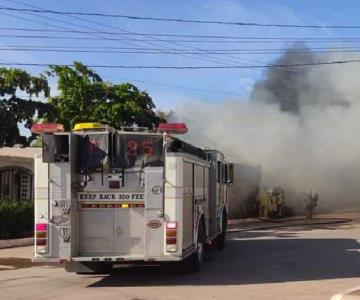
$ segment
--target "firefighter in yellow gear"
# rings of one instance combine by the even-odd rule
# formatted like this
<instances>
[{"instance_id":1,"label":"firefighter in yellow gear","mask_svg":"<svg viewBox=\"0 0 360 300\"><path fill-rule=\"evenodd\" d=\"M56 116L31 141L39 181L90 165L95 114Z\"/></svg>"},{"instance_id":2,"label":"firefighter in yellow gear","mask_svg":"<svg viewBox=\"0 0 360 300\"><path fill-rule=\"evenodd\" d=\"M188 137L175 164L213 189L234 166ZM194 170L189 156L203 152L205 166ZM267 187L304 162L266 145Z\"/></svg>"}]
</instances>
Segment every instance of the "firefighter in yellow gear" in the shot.
<instances>
[{"instance_id":1,"label":"firefighter in yellow gear","mask_svg":"<svg viewBox=\"0 0 360 300\"><path fill-rule=\"evenodd\" d=\"M278 217L282 217L284 216L285 198L285 192L279 185L272 190L272 200L273 210L274 216Z\"/></svg>"},{"instance_id":2,"label":"firefighter in yellow gear","mask_svg":"<svg viewBox=\"0 0 360 300\"><path fill-rule=\"evenodd\" d=\"M280 187L278 186L272 189L267 187L263 187L259 193L257 199L259 207L259 217L263 218L276 217L284 217L285 197L285 191Z\"/></svg>"},{"instance_id":3,"label":"firefighter in yellow gear","mask_svg":"<svg viewBox=\"0 0 360 300\"><path fill-rule=\"evenodd\" d=\"M268 216L270 207L271 196L269 188L265 187L264 186L258 194L257 199L259 207L259 217L264 218L268 218Z\"/></svg>"}]
</instances>

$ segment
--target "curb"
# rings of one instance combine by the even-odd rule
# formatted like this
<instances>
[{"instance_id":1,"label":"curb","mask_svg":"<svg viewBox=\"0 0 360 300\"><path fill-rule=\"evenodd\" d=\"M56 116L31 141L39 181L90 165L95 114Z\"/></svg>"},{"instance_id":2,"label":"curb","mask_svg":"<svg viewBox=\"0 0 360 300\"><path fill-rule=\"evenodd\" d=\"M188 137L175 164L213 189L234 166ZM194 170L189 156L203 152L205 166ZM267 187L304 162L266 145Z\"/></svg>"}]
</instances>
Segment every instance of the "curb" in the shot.
<instances>
[{"instance_id":1,"label":"curb","mask_svg":"<svg viewBox=\"0 0 360 300\"><path fill-rule=\"evenodd\" d=\"M20 238L20 239L2 240L0 240L0 249L10 248L17 247L30 246L34 245L34 238Z\"/></svg>"}]
</instances>

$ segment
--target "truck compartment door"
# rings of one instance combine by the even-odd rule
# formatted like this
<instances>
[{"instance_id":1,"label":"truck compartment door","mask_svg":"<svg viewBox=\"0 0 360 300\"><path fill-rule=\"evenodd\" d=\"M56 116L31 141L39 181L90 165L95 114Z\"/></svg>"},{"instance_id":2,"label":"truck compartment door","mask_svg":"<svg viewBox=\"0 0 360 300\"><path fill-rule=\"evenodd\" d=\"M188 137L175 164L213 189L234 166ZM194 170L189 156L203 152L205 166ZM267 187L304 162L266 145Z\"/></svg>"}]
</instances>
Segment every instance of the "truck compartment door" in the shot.
<instances>
[{"instance_id":1,"label":"truck compartment door","mask_svg":"<svg viewBox=\"0 0 360 300\"><path fill-rule=\"evenodd\" d=\"M123 208L117 207L114 208L114 255L124 255L139 254L143 255L144 251L144 207L134 207L131 205Z\"/></svg>"},{"instance_id":2,"label":"truck compartment door","mask_svg":"<svg viewBox=\"0 0 360 300\"><path fill-rule=\"evenodd\" d=\"M80 212L80 256L93 256L112 255L113 249L113 236L114 214L114 209L110 208L102 207L96 204L90 205L82 205Z\"/></svg>"}]
</instances>

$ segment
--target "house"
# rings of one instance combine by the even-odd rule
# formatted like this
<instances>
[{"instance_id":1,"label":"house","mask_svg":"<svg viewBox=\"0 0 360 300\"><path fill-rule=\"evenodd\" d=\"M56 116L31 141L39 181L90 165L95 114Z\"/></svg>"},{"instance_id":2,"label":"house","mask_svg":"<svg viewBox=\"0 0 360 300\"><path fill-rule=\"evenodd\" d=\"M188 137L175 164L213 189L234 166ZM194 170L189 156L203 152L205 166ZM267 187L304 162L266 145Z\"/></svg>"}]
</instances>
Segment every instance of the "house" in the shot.
<instances>
[{"instance_id":1,"label":"house","mask_svg":"<svg viewBox=\"0 0 360 300\"><path fill-rule=\"evenodd\" d=\"M34 156L41 153L41 148L31 147L24 148L16 147L4 147L0 149L0 199L6 199L14 201L33 201L34 193Z\"/></svg>"}]
</instances>

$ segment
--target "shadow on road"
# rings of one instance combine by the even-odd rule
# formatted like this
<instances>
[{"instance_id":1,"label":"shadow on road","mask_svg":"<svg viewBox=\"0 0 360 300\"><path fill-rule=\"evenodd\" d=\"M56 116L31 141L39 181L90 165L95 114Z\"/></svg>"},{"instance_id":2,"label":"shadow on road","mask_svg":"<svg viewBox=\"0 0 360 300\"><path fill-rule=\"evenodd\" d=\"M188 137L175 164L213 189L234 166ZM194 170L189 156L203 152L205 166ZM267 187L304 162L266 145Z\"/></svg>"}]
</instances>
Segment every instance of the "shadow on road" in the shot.
<instances>
[{"instance_id":1,"label":"shadow on road","mask_svg":"<svg viewBox=\"0 0 360 300\"><path fill-rule=\"evenodd\" d=\"M289 238L293 237L294 238L299 236L299 232L311 231L316 230L329 230L329 231L341 229L344 230L353 229L354 225L350 223L335 223L331 224L321 224L309 226L310 225L300 225L295 227L293 226L285 227L287 226L278 227L263 229L247 230L228 232L228 235L232 237L236 235L236 237L244 239L270 237L285 238Z\"/></svg>"},{"instance_id":2,"label":"shadow on road","mask_svg":"<svg viewBox=\"0 0 360 300\"><path fill-rule=\"evenodd\" d=\"M308 226L310 225L304 225L290 226L288 227L284 226L278 229L285 230L290 230L294 232L304 231L308 231L319 230L319 229L324 230L336 230L341 229L345 230L354 228L354 224L350 222L337 222L339 223L325 224L319 224Z\"/></svg>"},{"instance_id":3,"label":"shadow on road","mask_svg":"<svg viewBox=\"0 0 360 300\"><path fill-rule=\"evenodd\" d=\"M142 268L122 270L106 277L102 277L89 287L144 286L185 285L233 285L267 283L314 280L356 277L360 277L360 266L359 243L352 239L298 239L290 238L282 239L244 240L234 234L227 244L225 250L221 253L212 254L201 272L188 274L171 272L163 268Z\"/></svg>"},{"instance_id":4,"label":"shadow on road","mask_svg":"<svg viewBox=\"0 0 360 300\"><path fill-rule=\"evenodd\" d=\"M266 220L254 222L241 223L237 224L230 224L228 227L230 233L237 232L249 231L258 230L270 230L278 228L284 229L288 229L300 231L316 230L317 229L348 229L353 227L353 222L351 219L339 218L321 218L309 220L302 219L286 220L281 219L277 220Z\"/></svg>"},{"instance_id":5,"label":"shadow on road","mask_svg":"<svg viewBox=\"0 0 360 300\"><path fill-rule=\"evenodd\" d=\"M276 230L263 230L245 231L236 233L236 237L238 238L245 239L261 238L268 237L287 238L294 238L298 236L298 234L294 232L284 232L284 230L278 230L274 229ZM230 233L229 235L233 236L234 233Z\"/></svg>"}]
</instances>

